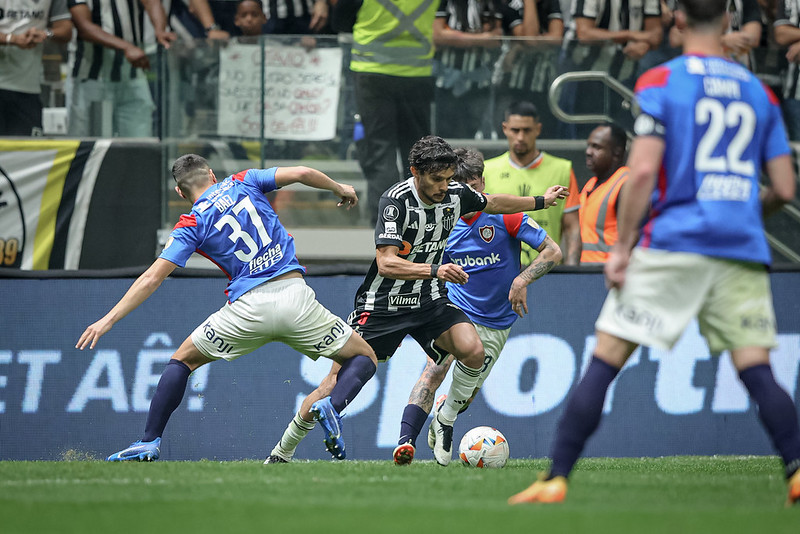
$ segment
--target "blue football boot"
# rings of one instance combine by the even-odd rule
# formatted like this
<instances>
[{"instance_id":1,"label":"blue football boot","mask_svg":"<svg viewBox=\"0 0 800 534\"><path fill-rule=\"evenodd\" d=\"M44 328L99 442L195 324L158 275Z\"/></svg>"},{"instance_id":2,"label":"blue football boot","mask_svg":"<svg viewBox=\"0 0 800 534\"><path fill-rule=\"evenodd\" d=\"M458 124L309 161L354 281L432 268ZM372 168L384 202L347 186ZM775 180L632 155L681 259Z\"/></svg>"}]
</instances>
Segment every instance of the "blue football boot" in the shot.
<instances>
[{"instance_id":1,"label":"blue football boot","mask_svg":"<svg viewBox=\"0 0 800 534\"><path fill-rule=\"evenodd\" d=\"M346 458L345 445L341 432L341 417L331 403L330 395L312 404L310 411L313 415L315 420L319 421L326 433L325 443L327 450L331 453L334 458L342 460Z\"/></svg>"},{"instance_id":2,"label":"blue football boot","mask_svg":"<svg viewBox=\"0 0 800 534\"><path fill-rule=\"evenodd\" d=\"M140 440L135 442L125 449L109 456L106 461L153 461L159 459L161 438L160 437L150 442L143 442Z\"/></svg>"}]
</instances>

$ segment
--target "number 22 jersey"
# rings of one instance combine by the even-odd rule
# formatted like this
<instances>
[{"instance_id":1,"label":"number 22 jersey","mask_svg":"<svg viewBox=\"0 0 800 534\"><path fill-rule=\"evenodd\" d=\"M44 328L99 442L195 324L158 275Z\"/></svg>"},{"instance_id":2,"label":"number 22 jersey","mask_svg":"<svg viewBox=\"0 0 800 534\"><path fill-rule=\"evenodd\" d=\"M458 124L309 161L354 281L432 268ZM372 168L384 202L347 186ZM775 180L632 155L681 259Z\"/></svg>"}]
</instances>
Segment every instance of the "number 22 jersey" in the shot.
<instances>
[{"instance_id":1,"label":"number 22 jersey","mask_svg":"<svg viewBox=\"0 0 800 534\"><path fill-rule=\"evenodd\" d=\"M231 303L249 290L289 271L305 271L296 258L294 241L279 221L265 194L276 189L275 174L277 167L268 169L252 169L235 174L208 188L195 202L189 215L182 215L170 235L160 257L182 267L193 253L197 252L214 262L230 279L225 293Z\"/></svg>"},{"instance_id":2,"label":"number 22 jersey","mask_svg":"<svg viewBox=\"0 0 800 534\"><path fill-rule=\"evenodd\" d=\"M769 248L764 232L759 192L759 178L763 164L773 158L790 153L779 105L774 95L747 69L725 58L697 55L683 55L642 74L636 85L636 99L642 111L633 127L637 135L657 135L664 139L665 151L651 202L651 209L642 231L639 246L769 264L771 260Z\"/></svg>"}]
</instances>

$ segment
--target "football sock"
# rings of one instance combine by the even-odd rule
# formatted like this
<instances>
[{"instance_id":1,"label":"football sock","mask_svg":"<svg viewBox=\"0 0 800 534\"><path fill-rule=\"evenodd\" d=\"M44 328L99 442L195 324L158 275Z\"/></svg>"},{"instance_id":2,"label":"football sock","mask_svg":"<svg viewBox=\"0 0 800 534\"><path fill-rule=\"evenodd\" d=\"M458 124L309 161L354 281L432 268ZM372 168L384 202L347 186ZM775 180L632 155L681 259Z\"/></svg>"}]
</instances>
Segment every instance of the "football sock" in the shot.
<instances>
[{"instance_id":1,"label":"football sock","mask_svg":"<svg viewBox=\"0 0 800 534\"><path fill-rule=\"evenodd\" d=\"M376 370L376 366L369 357L362 355L357 355L344 361L338 373L336 384L331 391L331 403L336 410L340 412L351 402L360 391L365 383L373 376Z\"/></svg>"},{"instance_id":2,"label":"football sock","mask_svg":"<svg viewBox=\"0 0 800 534\"><path fill-rule=\"evenodd\" d=\"M298 445L315 426L316 420L308 421L304 420L298 411L287 427L278 443L271 452L271 455L276 455L286 460L291 460Z\"/></svg>"},{"instance_id":3,"label":"football sock","mask_svg":"<svg viewBox=\"0 0 800 534\"><path fill-rule=\"evenodd\" d=\"M459 361L456 361L453 368L453 376L451 385L448 393L447 398L441 407L438 416L441 423L452 426L458 414L465 405L474 392L480 376L481 368L471 368L464 365Z\"/></svg>"},{"instance_id":4,"label":"football sock","mask_svg":"<svg viewBox=\"0 0 800 534\"><path fill-rule=\"evenodd\" d=\"M551 455L552 461L550 472L551 477L560 476L567 477L580 456L587 440L599 425L606 393L609 386L618 373L618 369L593 356L585 374L571 394L568 402L559 422Z\"/></svg>"},{"instance_id":5,"label":"football sock","mask_svg":"<svg viewBox=\"0 0 800 534\"><path fill-rule=\"evenodd\" d=\"M400 437L397 444L403 444L409 442L416 447L416 440L420 433L427 419L428 415L421 407L415 404L408 404L404 410L401 422Z\"/></svg>"},{"instance_id":6,"label":"football sock","mask_svg":"<svg viewBox=\"0 0 800 534\"><path fill-rule=\"evenodd\" d=\"M180 404L183 398L188 379L191 371L185 363L175 359L171 359L166 366L160 378L151 402L146 422L144 435L142 441L149 442L162 436L165 427L172 413Z\"/></svg>"},{"instance_id":7,"label":"football sock","mask_svg":"<svg viewBox=\"0 0 800 534\"><path fill-rule=\"evenodd\" d=\"M800 426L796 408L791 398L776 382L770 366L767 363L750 367L740 372L739 376L758 407L758 414L771 439L774 446L782 458L789 477L800 465Z\"/></svg>"}]
</instances>

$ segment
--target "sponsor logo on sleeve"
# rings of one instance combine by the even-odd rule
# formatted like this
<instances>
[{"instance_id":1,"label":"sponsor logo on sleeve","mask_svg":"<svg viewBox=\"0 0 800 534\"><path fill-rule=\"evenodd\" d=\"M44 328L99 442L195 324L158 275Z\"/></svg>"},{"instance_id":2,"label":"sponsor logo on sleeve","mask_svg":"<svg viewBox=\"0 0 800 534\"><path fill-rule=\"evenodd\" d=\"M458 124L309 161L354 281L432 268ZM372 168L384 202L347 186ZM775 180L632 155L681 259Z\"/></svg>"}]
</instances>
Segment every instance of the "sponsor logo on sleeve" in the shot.
<instances>
[{"instance_id":1,"label":"sponsor logo on sleeve","mask_svg":"<svg viewBox=\"0 0 800 534\"><path fill-rule=\"evenodd\" d=\"M399 211L397 207L393 205L390 205L385 207L383 212L383 216L386 221L395 221L399 215Z\"/></svg>"}]
</instances>

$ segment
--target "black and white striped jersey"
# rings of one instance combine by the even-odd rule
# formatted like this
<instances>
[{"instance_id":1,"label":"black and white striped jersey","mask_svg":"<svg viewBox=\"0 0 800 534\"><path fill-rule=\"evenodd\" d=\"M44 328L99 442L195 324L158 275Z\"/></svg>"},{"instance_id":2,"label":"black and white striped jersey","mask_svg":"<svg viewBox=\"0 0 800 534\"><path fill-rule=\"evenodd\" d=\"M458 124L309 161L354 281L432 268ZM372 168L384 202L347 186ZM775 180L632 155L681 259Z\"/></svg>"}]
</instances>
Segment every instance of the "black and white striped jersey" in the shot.
<instances>
[{"instance_id":1,"label":"black and white striped jersey","mask_svg":"<svg viewBox=\"0 0 800 534\"><path fill-rule=\"evenodd\" d=\"M72 77L79 80L92 79L101 79L107 81L126 81L147 74L141 69L137 69L126 60L125 52L81 39L79 35L70 45L70 61ZM143 47L143 20L146 14L139 1L115 0L68 0L68 8L81 4L86 4L91 13L92 21L99 25L104 31L139 47Z\"/></svg>"},{"instance_id":2,"label":"black and white striped jersey","mask_svg":"<svg viewBox=\"0 0 800 534\"><path fill-rule=\"evenodd\" d=\"M800 0L779 0L776 20L773 26L788 25L796 27L800 27ZM800 100L800 65L797 63L789 63L784 81L783 92L784 99L791 99Z\"/></svg>"},{"instance_id":3,"label":"black and white striped jersey","mask_svg":"<svg viewBox=\"0 0 800 534\"><path fill-rule=\"evenodd\" d=\"M379 202L379 209L375 232L375 245L394 245L400 248L399 256L414 263L432 264L441 263L447 240L458 218L464 214L483 210L487 203L486 197L465 184L450 182L446 197L441 203L430 205L424 204L420 199L415 186L413 176L407 180L396 184L384 193ZM357 312L370 311L386 311L390 312L420 308L447 294L444 282L437 279L415 280L400 280L385 278L378 273L377 263L374 259L365 279L357 293L355 305Z\"/></svg>"}]
</instances>

